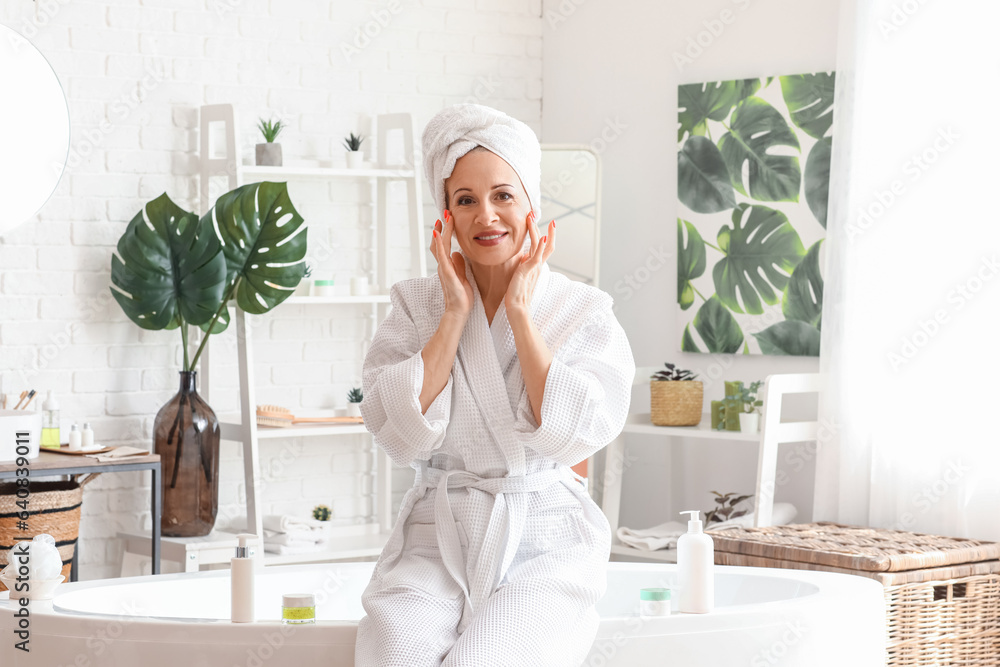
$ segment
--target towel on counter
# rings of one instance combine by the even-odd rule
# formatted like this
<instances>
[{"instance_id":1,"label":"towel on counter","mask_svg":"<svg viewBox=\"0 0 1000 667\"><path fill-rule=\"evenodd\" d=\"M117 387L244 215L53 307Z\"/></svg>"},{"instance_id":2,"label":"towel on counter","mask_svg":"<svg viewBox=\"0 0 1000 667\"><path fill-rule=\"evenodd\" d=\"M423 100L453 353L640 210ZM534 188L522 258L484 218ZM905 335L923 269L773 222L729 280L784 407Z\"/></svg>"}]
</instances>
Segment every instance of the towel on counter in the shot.
<instances>
[{"instance_id":1,"label":"towel on counter","mask_svg":"<svg viewBox=\"0 0 1000 667\"><path fill-rule=\"evenodd\" d=\"M445 206L445 179L451 176L457 160L480 144L507 162L518 176L537 220L540 216L541 149L537 136L528 125L496 109L479 104L463 103L447 107L436 114L428 123L422 135L422 144L424 171L434 197L437 215L441 216ZM530 248L530 235L525 236L525 246Z\"/></svg>"},{"instance_id":2,"label":"towel on counter","mask_svg":"<svg viewBox=\"0 0 1000 667\"><path fill-rule=\"evenodd\" d=\"M286 515L265 515L262 520L263 529L278 533L301 533L310 531L325 532L328 523L314 519L284 514Z\"/></svg>"},{"instance_id":3,"label":"towel on counter","mask_svg":"<svg viewBox=\"0 0 1000 667\"><path fill-rule=\"evenodd\" d=\"M687 523L671 521L646 529L633 529L626 527L619 527L616 532L618 539L624 544L634 548L651 551L675 548L678 538L687 531ZM772 525L784 525L792 522L797 514L797 509L791 503L774 503L772 515ZM752 527L755 513L751 512L743 516L707 526L705 530L719 530L734 527Z\"/></svg>"},{"instance_id":4,"label":"towel on counter","mask_svg":"<svg viewBox=\"0 0 1000 667\"><path fill-rule=\"evenodd\" d=\"M325 545L328 541L328 535L324 532L309 531L308 533L279 533L265 529L263 542L265 547L270 545L297 546Z\"/></svg>"}]
</instances>

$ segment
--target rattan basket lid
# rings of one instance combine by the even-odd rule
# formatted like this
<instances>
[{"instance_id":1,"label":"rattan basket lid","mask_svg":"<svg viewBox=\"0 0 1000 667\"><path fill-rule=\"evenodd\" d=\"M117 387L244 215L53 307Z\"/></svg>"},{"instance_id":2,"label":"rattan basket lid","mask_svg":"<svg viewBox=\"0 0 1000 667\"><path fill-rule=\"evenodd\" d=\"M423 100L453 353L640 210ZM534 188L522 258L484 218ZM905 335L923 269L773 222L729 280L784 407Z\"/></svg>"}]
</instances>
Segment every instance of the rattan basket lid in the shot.
<instances>
[{"instance_id":1,"label":"rattan basket lid","mask_svg":"<svg viewBox=\"0 0 1000 667\"><path fill-rule=\"evenodd\" d=\"M888 572L912 570L1000 559L1000 543L946 537L893 530L858 527L822 522L757 528L737 528L718 531L707 531L713 539L716 551L872 572Z\"/></svg>"}]
</instances>

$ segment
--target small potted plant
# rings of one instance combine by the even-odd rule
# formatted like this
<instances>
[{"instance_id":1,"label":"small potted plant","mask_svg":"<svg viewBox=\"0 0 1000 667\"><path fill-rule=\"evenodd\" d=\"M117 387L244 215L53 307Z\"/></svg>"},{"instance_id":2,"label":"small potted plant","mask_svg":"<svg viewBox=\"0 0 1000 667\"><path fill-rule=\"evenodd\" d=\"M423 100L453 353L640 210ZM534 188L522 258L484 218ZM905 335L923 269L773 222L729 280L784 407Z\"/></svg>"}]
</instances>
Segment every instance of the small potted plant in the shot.
<instances>
[{"instance_id":1,"label":"small potted plant","mask_svg":"<svg viewBox=\"0 0 1000 667\"><path fill-rule=\"evenodd\" d=\"M726 399L738 401L740 408L739 420L740 424L740 431L746 433L753 433L759 430L760 411L757 409L764 404L758 397L758 392L762 383L761 381L755 381L748 386L741 386L739 394L731 395L727 395Z\"/></svg>"},{"instance_id":2,"label":"small potted plant","mask_svg":"<svg viewBox=\"0 0 1000 667\"><path fill-rule=\"evenodd\" d=\"M352 133L348 137L344 139L344 144L347 149L346 158L348 168L356 169L363 167L363 154L360 150L364 137L360 135L357 136Z\"/></svg>"},{"instance_id":3,"label":"small potted plant","mask_svg":"<svg viewBox=\"0 0 1000 667\"><path fill-rule=\"evenodd\" d=\"M282 153L281 144L274 143L276 138L286 126L279 120L275 121L259 119L258 128L262 134L266 142L256 144L256 164L259 166L282 166Z\"/></svg>"},{"instance_id":4,"label":"small potted plant","mask_svg":"<svg viewBox=\"0 0 1000 667\"><path fill-rule=\"evenodd\" d=\"M666 370L661 370L650 376L651 408L651 420L653 424L661 426L691 426L698 425L702 419L703 383L694 379L698 376L691 371L677 368L674 364L665 363Z\"/></svg>"},{"instance_id":5,"label":"small potted plant","mask_svg":"<svg viewBox=\"0 0 1000 667\"><path fill-rule=\"evenodd\" d=\"M348 411L348 416L356 417L360 417L361 415L360 405L363 399L363 394L361 388L351 388L347 395L348 401L347 409Z\"/></svg>"},{"instance_id":6,"label":"small potted plant","mask_svg":"<svg viewBox=\"0 0 1000 667\"><path fill-rule=\"evenodd\" d=\"M312 511L312 515L315 520L322 521L329 521L332 513L329 507L321 504L316 506Z\"/></svg>"},{"instance_id":7,"label":"small potted plant","mask_svg":"<svg viewBox=\"0 0 1000 667\"><path fill-rule=\"evenodd\" d=\"M749 510L745 508L737 510L737 506L753 497L750 495L738 495L735 493L729 493L723 494L713 491L711 492L715 497L716 507L705 513L705 528L710 528L712 524L716 524L731 520L748 514Z\"/></svg>"}]
</instances>

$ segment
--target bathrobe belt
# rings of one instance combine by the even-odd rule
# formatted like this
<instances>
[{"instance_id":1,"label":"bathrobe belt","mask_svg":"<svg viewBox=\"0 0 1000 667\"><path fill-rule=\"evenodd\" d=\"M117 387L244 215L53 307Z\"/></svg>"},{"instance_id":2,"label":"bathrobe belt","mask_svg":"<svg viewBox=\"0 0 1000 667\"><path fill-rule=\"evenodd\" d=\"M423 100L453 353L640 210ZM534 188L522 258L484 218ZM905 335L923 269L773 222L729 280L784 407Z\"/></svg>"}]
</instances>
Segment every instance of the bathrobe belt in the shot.
<instances>
[{"instance_id":1,"label":"bathrobe belt","mask_svg":"<svg viewBox=\"0 0 1000 667\"><path fill-rule=\"evenodd\" d=\"M523 510L526 504L519 499L507 498L507 494L516 494L540 491L557 482L564 482L574 493L583 491L583 486L572 482L585 480L566 465L519 476L483 477L461 468L446 470L430 466L421 459L414 485L422 492L429 488L437 488L434 511L438 546L444 566L465 594L465 603L458 631L462 632L503 578L519 546L524 525L524 515L515 521L511 514L512 506ZM473 488L496 496L478 558L467 565L463 560L460 539L447 491L453 488Z\"/></svg>"}]
</instances>

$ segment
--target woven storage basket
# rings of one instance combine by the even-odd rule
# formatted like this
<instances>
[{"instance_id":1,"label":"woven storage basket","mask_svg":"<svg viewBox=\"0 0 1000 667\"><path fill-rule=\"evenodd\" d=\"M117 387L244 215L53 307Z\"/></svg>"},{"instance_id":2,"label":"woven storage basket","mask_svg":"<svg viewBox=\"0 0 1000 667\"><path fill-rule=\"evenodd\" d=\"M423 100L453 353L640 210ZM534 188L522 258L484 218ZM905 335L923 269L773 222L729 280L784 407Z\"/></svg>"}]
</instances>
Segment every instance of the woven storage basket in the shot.
<instances>
[{"instance_id":1,"label":"woven storage basket","mask_svg":"<svg viewBox=\"0 0 1000 667\"><path fill-rule=\"evenodd\" d=\"M8 482L0 484L0 570L7 565L9 552L18 541L30 540L37 534L48 533L54 538L63 563L61 574L69 581L73 557L78 537L83 489L97 475L90 475L81 483L70 481L44 481L32 482L29 487L27 529L23 530L18 527L19 516L22 509L17 506L16 485ZM0 581L0 592L7 589Z\"/></svg>"},{"instance_id":2,"label":"woven storage basket","mask_svg":"<svg viewBox=\"0 0 1000 667\"><path fill-rule=\"evenodd\" d=\"M703 395L703 383L699 381L676 381L654 380L650 382L651 402L651 420L653 424L660 426L691 426L699 424L702 417Z\"/></svg>"},{"instance_id":3,"label":"woven storage basket","mask_svg":"<svg viewBox=\"0 0 1000 667\"><path fill-rule=\"evenodd\" d=\"M887 665L894 667L933 667L956 665L983 667L1000 667L1000 544L898 531L844 526L832 522L716 531L709 531L715 543L716 564L842 572L876 579L884 585L887 613Z\"/></svg>"}]
</instances>

